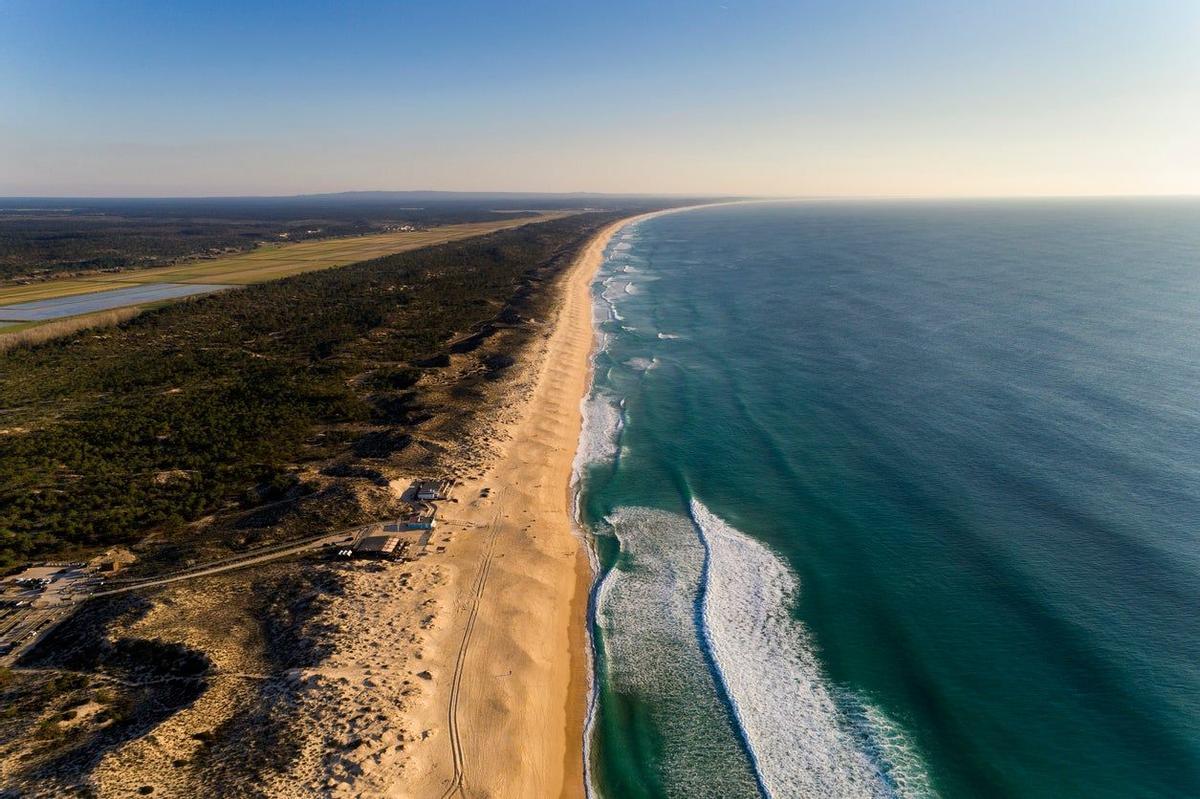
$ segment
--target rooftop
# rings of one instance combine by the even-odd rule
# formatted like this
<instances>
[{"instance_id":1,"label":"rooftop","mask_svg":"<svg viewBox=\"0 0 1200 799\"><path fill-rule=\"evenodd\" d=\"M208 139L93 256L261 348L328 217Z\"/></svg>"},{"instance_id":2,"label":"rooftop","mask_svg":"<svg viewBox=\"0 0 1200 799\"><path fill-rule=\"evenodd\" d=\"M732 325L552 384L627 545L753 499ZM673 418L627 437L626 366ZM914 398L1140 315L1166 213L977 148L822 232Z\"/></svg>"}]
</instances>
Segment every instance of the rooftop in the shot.
<instances>
[{"instance_id":1,"label":"rooftop","mask_svg":"<svg viewBox=\"0 0 1200 799\"><path fill-rule=\"evenodd\" d=\"M373 553L390 554L394 552L400 542L399 536L393 535L371 535L365 537L355 544L354 551L361 553Z\"/></svg>"}]
</instances>

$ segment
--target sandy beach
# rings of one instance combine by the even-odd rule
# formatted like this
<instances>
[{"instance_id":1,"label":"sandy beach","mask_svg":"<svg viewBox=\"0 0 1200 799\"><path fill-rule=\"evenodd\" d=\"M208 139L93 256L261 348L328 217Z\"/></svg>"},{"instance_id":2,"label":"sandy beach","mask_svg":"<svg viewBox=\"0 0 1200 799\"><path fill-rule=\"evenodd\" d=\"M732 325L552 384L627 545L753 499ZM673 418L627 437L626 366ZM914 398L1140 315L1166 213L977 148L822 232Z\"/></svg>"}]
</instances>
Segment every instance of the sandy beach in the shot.
<instances>
[{"instance_id":1,"label":"sandy beach","mask_svg":"<svg viewBox=\"0 0 1200 799\"><path fill-rule=\"evenodd\" d=\"M294 676L303 685L298 711L304 751L287 776L268 790L276 796L296 795L296 791L345 796L448 797L583 797L582 741L589 672L585 609L592 576L587 553L573 526L570 482L581 422L580 405L589 383L594 336L590 288L611 235L629 219L607 226L592 239L559 283L555 315L543 322L543 332L479 432L475 451L487 453L479 465L461 468L453 502L442 503L439 524L425 553L408 564L349 573L350 589L323 613L333 651L321 666Z\"/></svg>"},{"instance_id":2,"label":"sandy beach","mask_svg":"<svg viewBox=\"0 0 1200 799\"><path fill-rule=\"evenodd\" d=\"M183 791L186 781L168 765L200 758L205 743L195 733L226 723L248 687L264 679L282 680L262 719L285 737L291 755L257 774L267 796L410 797L584 797L583 743L591 661L586 618L593 575L588 550L573 521L573 465L581 428L581 404L591 381L591 357L595 340L591 288L612 235L630 222L671 210L622 219L599 230L554 286L552 310L506 380L494 384L471 433L446 460L458 482L449 501L440 502L438 526L412 559L402 563L334 565L331 575L341 587L315 603L303 629L325 652L319 664L270 675L270 665L251 660L215 639L188 641L214 658L213 689L149 737L106 755L96 772L102 795L121 795L146 782ZM165 615L146 617L151 628L181 603L170 598L187 587L167 591ZM393 479L396 497L418 475Z\"/></svg>"},{"instance_id":3,"label":"sandy beach","mask_svg":"<svg viewBox=\"0 0 1200 799\"><path fill-rule=\"evenodd\" d=\"M92 788L103 797L150 789L183 796L196 786L188 764L201 764L208 783L238 791L250 781L266 796L415 797L584 797L583 741L591 659L585 621L592 574L587 548L573 520L573 463L580 436L582 400L589 386L594 334L591 289L610 237L635 216L601 228L550 286L544 318L530 320L534 332L507 376L484 387L467 437L455 433L441 441L443 467L458 480L449 499L439 503L438 525L423 546L413 537L409 560L393 563L284 564L165 587L127 632L151 639L180 640L212 660L204 691L147 734L103 753L92 771ZM289 667L290 650L268 650L262 629L234 598L257 598L285 616L297 647L308 654ZM421 474L390 474L391 483L373 488L381 512ZM475 356L454 355L448 371L478 369ZM246 735L239 751L219 744Z\"/></svg>"},{"instance_id":4,"label":"sandy beach","mask_svg":"<svg viewBox=\"0 0 1200 799\"><path fill-rule=\"evenodd\" d=\"M573 520L572 468L581 428L581 402L588 389L595 336L591 288L612 235L631 222L683 209L671 209L632 217L608 225L588 243L564 280L559 308L539 351L531 354L516 396L492 442L497 455L481 477L467 481L458 493L461 505L448 506L439 536L448 533L446 570L454 575L433 594L442 606L454 609L445 627L433 634L424 659L439 668L425 702L415 703L406 715L406 727L428 731L430 744L416 749L397 796L584 797L583 736L591 667L586 625L588 595L593 577L589 557Z\"/></svg>"},{"instance_id":5,"label":"sandy beach","mask_svg":"<svg viewBox=\"0 0 1200 799\"><path fill-rule=\"evenodd\" d=\"M581 743L588 674L585 628L587 594L591 576L587 555L572 528L569 492L572 464L580 430L580 402L588 386L593 333L590 287L616 224L607 227L589 243L564 280L559 311L539 352L533 353L524 382L525 400L509 411L511 417L498 439L498 457L484 476L460 488L461 505L447 508L445 527L452 535L454 577L445 588L456 611L440 642L442 676L428 703L411 714L409 726L432 729L435 741L416 757L410 777L423 777L407 786L414 796L456 795L521 797L583 796Z\"/></svg>"}]
</instances>

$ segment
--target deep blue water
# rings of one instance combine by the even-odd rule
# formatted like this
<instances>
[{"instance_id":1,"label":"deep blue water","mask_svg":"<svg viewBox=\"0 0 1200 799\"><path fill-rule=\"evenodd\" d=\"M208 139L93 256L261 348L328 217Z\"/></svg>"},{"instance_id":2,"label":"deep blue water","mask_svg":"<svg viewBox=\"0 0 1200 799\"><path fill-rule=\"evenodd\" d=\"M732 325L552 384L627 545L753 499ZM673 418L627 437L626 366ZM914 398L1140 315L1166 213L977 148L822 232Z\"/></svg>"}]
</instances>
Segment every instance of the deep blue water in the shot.
<instances>
[{"instance_id":1,"label":"deep blue water","mask_svg":"<svg viewBox=\"0 0 1200 799\"><path fill-rule=\"evenodd\" d=\"M604 796L709 796L1200 797L1200 200L1049 201L758 204L694 210L642 221L615 238L597 288L602 337L581 455L586 462L582 514L594 534L604 576L595 597L598 685L590 760L592 781Z\"/></svg>"}]
</instances>

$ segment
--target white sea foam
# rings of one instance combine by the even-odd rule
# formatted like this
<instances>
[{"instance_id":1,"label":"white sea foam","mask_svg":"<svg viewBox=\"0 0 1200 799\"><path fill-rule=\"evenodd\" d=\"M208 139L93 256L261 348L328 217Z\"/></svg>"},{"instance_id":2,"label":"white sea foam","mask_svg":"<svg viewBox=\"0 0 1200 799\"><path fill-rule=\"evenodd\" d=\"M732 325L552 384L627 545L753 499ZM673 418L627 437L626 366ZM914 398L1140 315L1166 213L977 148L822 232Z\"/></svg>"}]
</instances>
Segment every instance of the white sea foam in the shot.
<instances>
[{"instance_id":1,"label":"white sea foam","mask_svg":"<svg viewBox=\"0 0 1200 799\"><path fill-rule=\"evenodd\" d=\"M606 310L607 319L618 321L624 321L624 316L620 313L616 301L620 298L635 293L637 289L631 289L629 280L619 278L614 274L600 281L601 289L598 295L599 301L603 303Z\"/></svg>"},{"instance_id":2,"label":"white sea foam","mask_svg":"<svg viewBox=\"0 0 1200 799\"><path fill-rule=\"evenodd\" d=\"M629 284L627 280L610 277L602 282L603 289L601 296L608 300L613 300L627 293L626 289Z\"/></svg>"},{"instance_id":3,"label":"white sea foam","mask_svg":"<svg viewBox=\"0 0 1200 799\"><path fill-rule=\"evenodd\" d=\"M798 587L792 572L768 548L725 523L694 499L691 513L709 557L702 614L704 634L718 672L753 757L759 777L772 799L815 797L858 799L865 797L930 797L934 795L918 759L897 725L887 723L881 712L864 703L853 703L861 712L846 713L821 673L806 631L789 615Z\"/></svg>"},{"instance_id":4,"label":"white sea foam","mask_svg":"<svg viewBox=\"0 0 1200 799\"><path fill-rule=\"evenodd\" d=\"M600 325L607 313L608 319L622 321L621 317L612 301L602 293L593 301L593 325L595 344L591 360L591 374L589 389L580 403L581 417L580 437L573 462L572 484L578 484L588 464L610 460L618 454L620 433L623 423L624 399L618 401L595 388L597 355L606 351L612 336ZM608 285L610 278L601 284Z\"/></svg>"},{"instance_id":5,"label":"white sea foam","mask_svg":"<svg viewBox=\"0 0 1200 799\"><path fill-rule=\"evenodd\" d=\"M898 797L919 799L937 796L921 757L915 746L902 727L889 718L881 709L853 695L841 693L839 699L859 746L871 755Z\"/></svg>"},{"instance_id":6,"label":"white sea foam","mask_svg":"<svg viewBox=\"0 0 1200 799\"><path fill-rule=\"evenodd\" d=\"M588 465L613 459L618 454L620 433L623 425L623 403L614 402L612 398L599 393L593 393L581 403L582 421L580 438L574 461L574 472L577 479Z\"/></svg>"},{"instance_id":7,"label":"white sea foam","mask_svg":"<svg viewBox=\"0 0 1200 799\"><path fill-rule=\"evenodd\" d=\"M656 337L661 340L674 340L682 338L679 334L665 333L659 332Z\"/></svg>"},{"instance_id":8,"label":"white sea foam","mask_svg":"<svg viewBox=\"0 0 1200 799\"><path fill-rule=\"evenodd\" d=\"M597 591L596 614L608 665L604 677L615 692L642 700L655 726L666 738L661 764L669 797L707 796L749 799L758 795L754 775L715 686L695 631L695 602L705 555L688 518L656 509L620 507L607 521L621 548L618 563L606 576Z\"/></svg>"},{"instance_id":9,"label":"white sea foam","mask_svg":"<svg viewBox=\"0 0 1200 799\"><path fill-rule=\"evenodd\" d=\"M602 330L597 332L595 339L596 343L597 351L602 351L606 349L611 339L610 334Z\"/></svg>"},{"instance_id":10,"label":"white sea foam","mask_svg":"<svg viewBox=\"0 0 1200 799\"><path fill-rule=\"evenodd\" d=\"M619 312L614 302L614 296L609 296L606 291L601 291L595 298L593 304L593 318L594 322L601 321L622 321L624 318Z\"/></svg>"}]
</instances>

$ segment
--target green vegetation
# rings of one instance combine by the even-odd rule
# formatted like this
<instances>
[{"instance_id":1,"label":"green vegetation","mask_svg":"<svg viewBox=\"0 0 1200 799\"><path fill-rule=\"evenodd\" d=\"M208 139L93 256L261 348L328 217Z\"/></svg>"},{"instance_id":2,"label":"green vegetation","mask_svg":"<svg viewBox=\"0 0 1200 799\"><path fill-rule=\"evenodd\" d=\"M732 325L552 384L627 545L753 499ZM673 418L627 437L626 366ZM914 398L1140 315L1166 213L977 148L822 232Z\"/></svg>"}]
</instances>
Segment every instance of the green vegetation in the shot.
<instances>
[{"instance_id":1,"label":"green vegetation","mask_svg":"<svg viewBox=\"0 0 1200 799\"><path fill-rule=\"evenodd\" d=\"M85 674L65 673L55 676L42 686L41 692L46 701L87 688L90 683L89 679Z\"/></svg>"},{"instance_id":2,"label":"green vegetation","mask_svg":"<svg viewBox=\"0 0 1200 799\"><path fill-rule=\"evenodd\" d=\"M496 213L484 206L444 208L406 208L399 204L372 206L340 206L297 203L287 207L241 207L234 201L91 201L63 201L64 208L29 208L30 203L21 201L19 210L0 209L0 281L22 275L137 268L166 264L185 258L251 250L260 242L298 241L375 233L403 225L429 226L498 219Z\"/></svg>"},{"instance_id":3,"label":"green vegetation","mask_svg":"<svg viewBox=\"0 0 1200 799\"><path fill-rule=\"evenodd\" d=\"M212 662L205 654L174 641L134 637L123 634L153 607L144 597L130 596L88 601L24 656L17 671L11 685L0 689L0 757L16 767L8 771L9 785L36 785L44 795L67 795L66 787L78 783L110 752L145 734L204 694Z\"/></svg>"},{"instance_id":4,"label":"green vegetation","mask_svg":"<svg viewBox=\"0 0 1200 799\"><path fill-rule=\"evenodd\" d=\"M492 222L530 213L529 209L585 210L657 207L655 200L585 195L461 195L420 193L353 193L346 195L264 198L0 198L0 282L20 276L103 270L128 270L173 263L182 259L252 250L261 242L292 242L376 233L410 226L419 228L476 222Z\"/></svg>"},{"instance_id":5,"label":"green vegetation","mask_svg":"<svg viewBox=\"0 0 1200 799\"><path fill-rule=\"evenodd\" d=\"M412 383L423 369L437 368L454 339L457 353L475 347L494 329L537 316L546 294L538 290L612 214L583 214L322 272L315 272L157 309L109 330L0 355L0 567L73 548L136 542L153 530L169 539L189 522L231 505L253 510L295 492L295 465L347 452L379 458L408 444L408 431L430 417ZM493 375L512 361L499 356L489 363Z\"/></svg>"}]
</instances>

